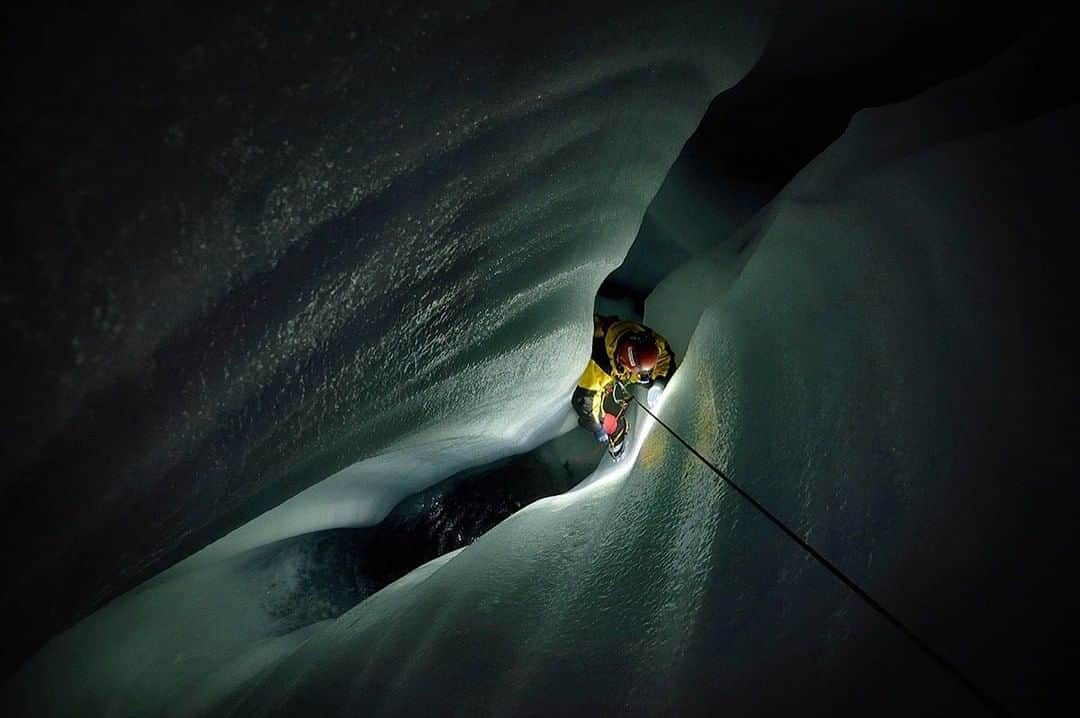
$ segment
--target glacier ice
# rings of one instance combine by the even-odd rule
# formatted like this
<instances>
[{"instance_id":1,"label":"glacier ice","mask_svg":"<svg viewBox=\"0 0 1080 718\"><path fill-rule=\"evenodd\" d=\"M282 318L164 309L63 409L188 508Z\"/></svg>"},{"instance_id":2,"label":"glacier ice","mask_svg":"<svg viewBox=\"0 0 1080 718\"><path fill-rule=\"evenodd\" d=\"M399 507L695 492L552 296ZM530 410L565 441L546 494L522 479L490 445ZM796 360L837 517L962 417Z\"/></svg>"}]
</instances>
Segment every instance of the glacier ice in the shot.
<instances>
[{"instance_id":1,"label":"glacier ice","mask_svg":"<svg viewBox=\"0 0 1080 718\"><path fill-rule=\"evenodd\" d=\"M462 468L533 447L561 431L567 398L584 361L595 289L629 247L648 201L710 100L745 74L761 48L765 27L757 10L706 2L661 9L626 3L560 15L546 5L496 4L460 14L417 7L410 20L389 9L366 17L354 45L331 7L294 17L292 9L241 6L233 20L265 38L252 49L261 62L288 65L265 86L248 79L229 31L213 31L195 49L180 47L189 18L169 18L135 43L161 41L146 69L179 84L169 129L125 94L99 96L102 117L63 117L72 134L42 138L29 131L16 162L31 176L64 183L72 196L95 198L103 186L113 199L108 210L88 200L63 214L40 209L33 232L70 236L66 221L78 222L81 240L61 262L47 242L20 246L29 281L66 289L66 300L34 302L30 291L12 294L5 317L18 317L15 365L27 379L15 399L30 415L4 440L13 473L4 497L21 515L2 529L24 560L3 590L4 615L20 617L13 654L138 584L71 631L106 647L85 672L71 661L73 693L62 699L108 711L119 690L128 706L149 710L208 676L250 670L285 645L251 593L264 579L257 559L264 545L314 531L375 523L401 498ZM110 164L109 148L134 144L147 165ZM210 83L220 94L191 104L188 83ZM82 643L62 637L41 655L67 656ZM178 625L143 625L132 617L167 617ZM93 476L54 491L57 479Z\"/></svg>"},{"instance_id":2,"label":"glacier ice","mask_svg":"<svg viewBox=\"0 0 1080 718\"><path fill-rule=\"evenodd\" d=\"M226 22L166 7L146 11L146 29L85 50L102 62L57 68L60 77L84 80L89 104L80 105L79 81L47 93L21 83L12 103L24 120L12 171L26 178L13 263L26 269L5 296L5 327L14 337L12 403L24 409L5 437L5 499L19 514L0 530L23 559L1 594L5 615L21 617L13 653L25 652L87 612L236 530L223 555L307 531L376 522L398 499L463 467L534 447L558 431L559 414L584 360L595 289L630 246L645 207L712 97L739 80L759 53L766 28L756 9L721 3L691 3L660 9L644 3L603 4L557 13L546 3L492 3L449 11L440 2L360 11L335 3L315 10L242 2ZM78 18L48 17L49 37L69 37L74 53L88 40ZM127 52L147 60L136 67L122 61L106 79L93 74ZM69 202L61 212L40 186L62 188ZM272 519L240 528L273 508ZM31 62L22 80L43 71Z\"/></svg>"},{"instance_id":3,"label":"glacier ice","mask_svg":"<svg viewBox=\"0 0 1080 718\"><path fill-rule=\"evenodd\" d=\"M428 274L377 277L373 306L332 254L321 264L329 295L275 324L273 335L326 348L293 321L320 312L348 326L331 339L353 346L356 325L420 351L411 365L436 367L390 396L377 395L357 367L328 367L312 401L342 401L319 426L362 416L344 450L312 428L327 480L276 492L271 512L218 530L218 541L117 598L52 641L5 685L4 700L17 714L326 715L845 714L972 714L970 699L844 589L722 486L681 446L643 416L623 462L604 465L576 490L531 504L467 548L432 561L336 618L284 631L262 602L269 575L300 571L301 553L281 553L284 564L266 562L291 535L376 521L398 497L460 466L537 443L565 429L559 410L583 356L564 350L544 387L529 384L530 356L581 343L595 289L702 104L745 69L737 62L698 88L673 127L653 128L658 156L604 187L616 196L592 224L563 226L568 199L630 161L617 151L640 140L617 117L609 155L578 165L580 147L537 119L530 146L564 148L523 170L511 193L489 203L435 184L417 203L477 199L493 245L488 263L455 244L431 261L450 264L469 301L420 292L425 325L466 333L479 348L464 355L410 343L409 324L395 318L351 319L350 310L384 310L428 281ZM867 110L731 241L681 266L648 297L645 319L669 338L682 360L659 408L668 422L1007 704L1034 713L1065 670L1040 659L1072 602L1058 590L1062 562L1032 559L1069 545L1064 520L1076 494L1066 459L1058 475L1046 469L1063 452L1040 398L1072 387L1050 339L1029 328L1033 312L1049 337L1072 325L1039 287L1075 226L1071 151L1080 117L1074 85L1054 81L1032 88L1031 68L1059 79L1067 44L1059 27L1033 35L989 65L899 104ZM285 413L244 425L255 432L251 461L322 409L290 396ZM551 245L554 235L587 225L598 234L587 252ZM498 126L472 149L494 142L500 162L515 153ZM505 380L512 397L459 378L462 372ZM521 412L512 392L525 392L538 413ZM592 118L586 82L576 117ZM629 216L616 190L632 179ZM680 46L659 27L658 48ZM420 154L440 171L444 157Z\"/></svg>"},{"instance_id":4,"label":"glacier ice","mask_svg":"<svg viewBox=\"0 0 1080 718\"><path fill-rule=\"evenodd\" d=\"M1040 114L1014 122L1007 105L995 116L972 99L1021 89L1008 83L1010 69L1042 50L1037 36L970 77L948 83L909 102L860 113L843 138L801 173L748 231L737 274L719 300L705 307L662 408L666 419L939 646L1003 699L1024 701L1026 674L1014 670L1013 649L1038 650L1045 629L1064 615L1062 597L1047 597L1045 616L1031 617L1016 577L1041 578L1042 565L1001 567L1008 538L991 530L1005 500L1016 512L1049 510L1025 497L1023 486L1001 482L979 397L1003 397L998 382L1026 378L1000 361L980 371L980 360L1010 351L1002 336L986 333L988 313L1007 311L1027 288L977 281L1015 268L1007 254L1019 226L1051 238L1070 204L1065 154L1080 115L1074 98L1059 95ZM823 571L716 482L679 444L654 429L644 439L631 470L577 492L534 503L402 593L366 601L325 628L242 693L234 714L421 714L447 708L463 714L583 714L611 709L637 714L740 712L977 712L969 697ZM648 304L658 323L693 297L671 292L668 301ZM1038 185L1044 219L1028 213L1029 182Z\"/></svg>"}]
</instances>

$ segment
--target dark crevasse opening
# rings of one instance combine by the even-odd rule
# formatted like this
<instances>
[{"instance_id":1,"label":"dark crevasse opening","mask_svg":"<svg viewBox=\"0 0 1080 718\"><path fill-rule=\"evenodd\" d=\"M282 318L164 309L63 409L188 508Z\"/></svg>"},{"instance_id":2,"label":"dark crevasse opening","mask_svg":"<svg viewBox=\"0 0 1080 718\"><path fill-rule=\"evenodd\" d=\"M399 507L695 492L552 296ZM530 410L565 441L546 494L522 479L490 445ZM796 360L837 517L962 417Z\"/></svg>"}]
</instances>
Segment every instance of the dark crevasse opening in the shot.
<instances>
[{"instance_id":1,"label":"dark crevasse opening","mask_svg":"<svg viewBox=\"0 0 1080 718\"><path fill-rule=\"evenodd\" d=\"M261 575L265 609L277 623L276 633L283 634L342 614L369 596L427 562L467 546L502 521L534 501L569 490L594 471L604 451L586 432L571 431L528 453L507 458L461 472L403 500L374 527L323 531L283 540L257 550L253 557Z\"/></svg>"}]
</instances>

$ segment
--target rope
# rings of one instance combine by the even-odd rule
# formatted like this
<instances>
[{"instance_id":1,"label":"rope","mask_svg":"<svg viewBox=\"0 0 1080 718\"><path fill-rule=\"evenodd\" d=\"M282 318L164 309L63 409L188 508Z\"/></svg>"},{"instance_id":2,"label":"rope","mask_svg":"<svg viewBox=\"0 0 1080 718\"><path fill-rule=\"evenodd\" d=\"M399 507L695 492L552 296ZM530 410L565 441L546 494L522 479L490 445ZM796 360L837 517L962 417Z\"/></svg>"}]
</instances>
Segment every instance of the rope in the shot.
<instances>
[{"instance_id":1,"label":"rope","mask_svg":"<svg viewBox=\"0 0 1080 718\"><path fill-rule=\"evenodd\" d=\"M718 476L763 515L891 624L912 641L915 645L962 685L992 714L1002 716L1010 715L1001 705L986 693L956 666L939 653L843 572L792 530L751 495L705 457L658 417L639 399L631 393L633 401Z\"/></svg>"}]
</instances>

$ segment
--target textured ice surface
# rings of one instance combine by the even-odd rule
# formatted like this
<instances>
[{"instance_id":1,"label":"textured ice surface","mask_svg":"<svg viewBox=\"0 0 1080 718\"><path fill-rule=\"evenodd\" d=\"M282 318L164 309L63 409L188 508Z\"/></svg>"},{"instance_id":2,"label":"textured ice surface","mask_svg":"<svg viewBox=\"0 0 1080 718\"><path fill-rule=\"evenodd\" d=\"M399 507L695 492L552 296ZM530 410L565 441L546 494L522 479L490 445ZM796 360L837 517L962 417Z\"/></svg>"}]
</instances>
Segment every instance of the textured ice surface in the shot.
<instances>
[{"instance_id":1,"label":"textured ice surface","mask_svg":"<svg viewBox=\"0 0 1080 718\"><path fill-rule=\"evenodd\" d=\"M1034 458L1062 455L1038 399L1068 387L1043 335L1028 330L1033 314L1057 331L1067 327L1033 282L1075 227L1072 148L1080 115L1072 82L1029 86L1030 72L1053 73L1069 43L1041 36L975 74L946 84L906 103L865 112L743 232L740 254L709 256L680 270L689 281L662 284L647 303L647 317L686 352L661 406L662 417L995 694L1017 707L1038 706L1031 693L1060 680L1062 669L1036 662L1071 602L1057 592L1062 567L1030 558L1061 553L1075 476L1025 471ZM429 564L332 621L280 636L256 600L264 549L240 550L280 535L241 529L212 560L182 565L123 596L51 643L6 687L5 697L29 714L211 712L258 715L915 714L972 714L970 701L897 635L732 494L661 430L641 420L626 462L605 467L576 491L531 505L464 550ZM499 376L495 367L518 367L513 388L547 398L560 387L531 388L527 356L509 347L582 341L598 275L566 273L578 254L543 241L526 249L515 272L487 274L516 256L516 242L501 242L488 265L458 267L477 287L468 311L498 326L473 355L450 356L447 365ZM519 405L438 372L406 387L419 393L381 418L392 428L360 427L354 437L417 454L473 432L439 436L435 420L452 411L456 420L510 443L495 420L519 421ZM598 158L594 174L579 175L577 147L566 171L539 189L524 182L517 197L546 223L551 189L578 178L568 193L592 191L611 166ZM302 499L280 521L285 533L376 515L375 502L338 517ZM343 397L355 417L394 402L362 393ZM267 416L263 437L271 446L280 429ZM387 318L389 338L409 327Z\"/></svg>"},{"instance_id":2,"label":"textured ice surface","mask_svg":"<svg viewBox=\"0 0 1080 718\"><path fill-rule=\"evenodd\" d=\"M52 195L30 189L20 210L15 261L27 270L4 292L5 326L15 349L11 401L24 411L4 435L6 505L19 507L17 521L3 522L4 541L22 560L3 590L4 618L17 617L31 643L318 482L327 481L234 538L236 549L318 528L376 522L397 499L460 468L529 448L551 435L586 356L595 289L632 243L644 209L710 100L745 74L763 43L763 31L745 11L705 2L658 8L649 3L568 4L486 3L448 13L440 3L362 12L350 5L313 10L256 4L238 6L223 17L147 8L137 31L87 50L99 63L56 70L64 83L44 97L27 69L10 101L23 136L14 163L27 188L39 183L72 200L69 207L42 206ZM81 46L89 32L76 19L48 18L49 36Z\"/></svg>"},{"instance_id":3,"label":"textured ice surface","mask_svg":"<svg viewBox=\"0 0 1080 718\"><path fill-rule=\"evenodd\" d=\"M1003 413L1033 410L1029 400L1001 385L1028 379L1011 346L1011 308L1028 298L1029 285L986 280L1034 266L1017 247L1017 237L1061 238L1072 192L1062 183L1079 113L1069 91L1053 92L1019 116L1002 97L1025 92L1010 71L1044 52L1041 37L972 77L959 79L905 104L860 113L845 137L802 173L748 232L737 276L718 302L705 307L662 409L664 418L1003 700L1030 706L1031 676L1014 661L1016 648L1036 652L1068 603L1041 587L1047 563L1011 561L1009 526L1055 512L1056 479L1030 476L1023 486L998 464L1019 461L1013 443L1033 438L981 409L990 398ZM630 470L597 477L587 488L533 504L406 590L374 597L315 633L307 643L247 688L234 714L410 715L427 713L540 715L622 711L635 714L868 712L874 714L971 713L977 710L968 697L834 580L741 502L670 438L653 428ZM658 323L682 310L690 289L649 306ZM1026 607L1035 590L1045 611L1034 616ZM1028 211L1034 184L1043 215Z\"/></svg>"},{"instance_id":4,"label":"textured ice surface","mask_svg":"<svg viewBox=\"0 0 1080 718\"><path fill-rule=\"evenodd\" d=\"M55 658L97 647L92 668L70 662L72 694L57 698L89 706L162 706L208 676L240 675L290 641L274 639L252 590L249 549L310 531L375 523L402 497L462 468L528 449L560 431L570 391L586 361L595 290L632 243L646 206L710 101L750 69L765 37L752 13L709 2L658 9L650 4L602 3L568 12L548 4L494 4L466 13L419 7L353 16L331 9L292 16L287 8L245 7L225 21L169 18L131 42L163 45L146 53L164 104L151 112L125 94L94 97L93 137L81 144L79 118L65 117L73 138L28 136L18 160L87 203L68 209L83 235L61 262L55 242L31 242L29 237L71 230L49 224L56 212L39 211L22 250L27 282L66 288L54 303L33 303L34 291L10 294L5 316L18 317L16 364L29 379L12 400L27 407L28 418L5 437L12 469L5 498L21 515L2 529L22 563L3 590L5 620L17 620L31 642L221 537L207 550L117 601L46 651ZM107 148L123 141L145 143L146 168L110 164ZM58 111L51 106L20 108L26 117ZM110 197L109 211L91 200L104 190ZM71 152L63 163L54 160L57 145Z\"/></svg>"}]
</instances>

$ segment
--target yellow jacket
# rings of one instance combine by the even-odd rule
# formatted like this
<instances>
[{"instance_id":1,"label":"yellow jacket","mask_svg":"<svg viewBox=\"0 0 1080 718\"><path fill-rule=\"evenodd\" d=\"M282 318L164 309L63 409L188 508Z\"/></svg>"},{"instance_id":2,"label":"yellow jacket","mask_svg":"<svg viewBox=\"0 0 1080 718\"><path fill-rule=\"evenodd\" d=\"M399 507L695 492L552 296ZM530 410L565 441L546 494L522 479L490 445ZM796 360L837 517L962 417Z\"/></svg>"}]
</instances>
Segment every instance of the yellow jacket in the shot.
<instances>
[{"instance_id":1,"label":"yellow jacket","mask_svg":"<svg viewBox=\"0 0 1080 718\"><path fill-rule=\"evenodd\" d=\"M591 402L574 402L580 413L587 407L594 421L601 422L604 413L603 406L604 397L609 392L616 378L625 383L639 383L637 373L618 371L614 357L616 344L623 335L633 332L650 334L655 338L659 351L659 358L651 376L655 378L667 378L674 370L674 355L664 338L650 329L636 322L618 319L614 317L594 316L594 335L592 356L578 382L578 390L574 393L584 399L583 393L591 394Z\"/></svg>"}]
</instances>

